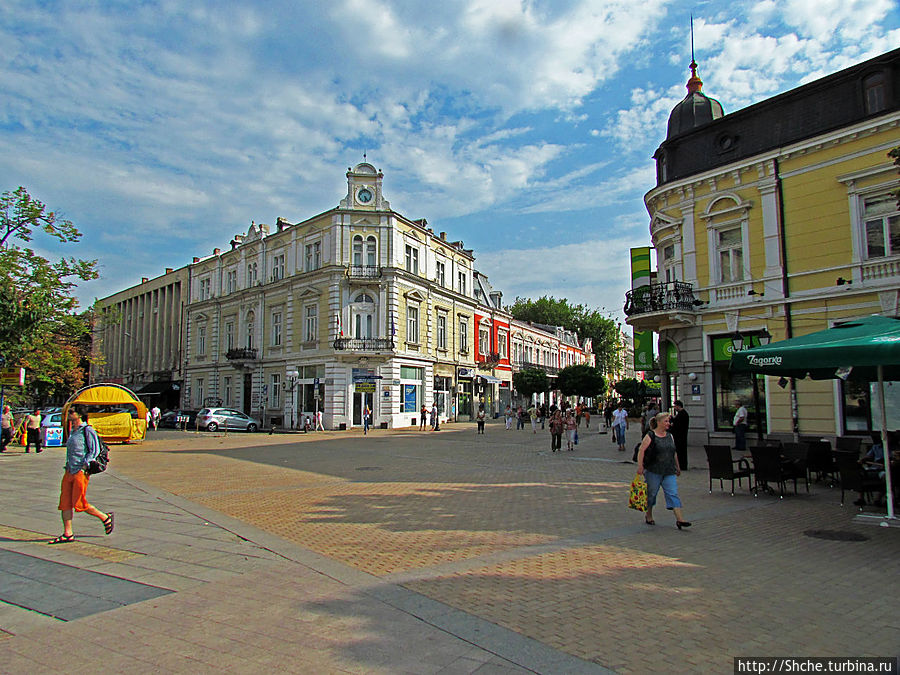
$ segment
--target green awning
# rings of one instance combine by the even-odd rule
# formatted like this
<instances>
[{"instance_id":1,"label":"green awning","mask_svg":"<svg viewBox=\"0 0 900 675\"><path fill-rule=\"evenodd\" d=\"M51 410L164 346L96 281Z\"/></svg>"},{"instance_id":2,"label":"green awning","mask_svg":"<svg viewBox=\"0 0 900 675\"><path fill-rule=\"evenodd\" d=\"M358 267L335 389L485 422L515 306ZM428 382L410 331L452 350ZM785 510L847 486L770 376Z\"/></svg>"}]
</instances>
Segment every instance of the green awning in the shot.
<instances>
[{"instance_id":1,"label":"green awning","mask_svg":"<svg viewBox=\"0 0 900 675\"><path fill-rule=\"evenodd\" d=\"M734 353L729 368L734 372L751 372L774 376L821 379L830 379L841 376L840 369L851 369L850 375L853 379L873 381L878 380L877 367L882 365L884 380L900 381L900 319L872 315L862 319L839 323L832 328Z\"/></svg>"}]
</instances>

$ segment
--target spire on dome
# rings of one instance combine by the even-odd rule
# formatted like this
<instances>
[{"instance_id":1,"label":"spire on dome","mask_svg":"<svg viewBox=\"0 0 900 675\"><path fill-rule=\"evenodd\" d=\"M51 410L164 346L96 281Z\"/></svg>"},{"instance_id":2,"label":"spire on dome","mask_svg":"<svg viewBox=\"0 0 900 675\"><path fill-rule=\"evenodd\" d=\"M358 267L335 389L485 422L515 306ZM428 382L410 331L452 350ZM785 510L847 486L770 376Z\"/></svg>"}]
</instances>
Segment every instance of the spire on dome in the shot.
<instances>
[{"instance_id":1,"label":"spire on dome","mask_svg":"<svg viewBox=\"0 0 900 675\"><path fill-rule=\"evenodd\" d=\"M691 15L691 60L690 64L691 76L687 82L687 95L672 111L669 117L667 139L708 123L720 118L724 115L723 108L717 100L707 97L702 91L703 83L697 73L698 66L694 57L693 28L693 19Z\"/></svg>"},{"instance_id":2,"label":"spire on dome","mask_svg":"<svg viewBox=\"0 0 900 675\"><path fill-rule=\"evenodd\" d=\"M692 60L690 64L691 74L686 86L689 94L698 93L702 91L702 81L697 74L697 70L698 64L694 61L692 56Z\"/></svg>"}]
</instances>

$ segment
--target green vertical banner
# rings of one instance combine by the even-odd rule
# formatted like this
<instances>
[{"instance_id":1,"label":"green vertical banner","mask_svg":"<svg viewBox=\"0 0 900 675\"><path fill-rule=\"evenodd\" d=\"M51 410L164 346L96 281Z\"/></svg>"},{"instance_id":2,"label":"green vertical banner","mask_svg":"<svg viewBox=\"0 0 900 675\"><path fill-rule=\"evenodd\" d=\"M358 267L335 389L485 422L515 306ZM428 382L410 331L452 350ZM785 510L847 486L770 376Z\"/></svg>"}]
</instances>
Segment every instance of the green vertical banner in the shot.
<instances>
[{"instance_id":1,"label":"green vertical banner","mask_svg":"<svg viewBox=\"0 0 900 675\"><path fill-rule=\"evenodd\" d=\"M666 371L671 374L678 372L678 354L676 345L670 341L666 341Z\"/></svg>"},{"instance_id":2,"label":"green vertical banner","mask_svg":"<svg viewBox=\"0 0 900 675\"><path fill-rule=\"evenodd\" d=\"M634 356L634 367L635 371L648 371L653 369L653 331L635 331L633 336Z\"/></svg>"},{"instance_id":3,"label":"green vertical banner","mask_svg":"<svg viewBox=\"0 0 900 675\"><path fill-rule=\"evenodd\" d=\"M649 286L651 282L650 247L638 247L630 249L632 290L645 286ZM634 371L645 371L652 370L653 364L653 331L635 331L633 336L634 356Z\"/></svg>"}]
</instances>

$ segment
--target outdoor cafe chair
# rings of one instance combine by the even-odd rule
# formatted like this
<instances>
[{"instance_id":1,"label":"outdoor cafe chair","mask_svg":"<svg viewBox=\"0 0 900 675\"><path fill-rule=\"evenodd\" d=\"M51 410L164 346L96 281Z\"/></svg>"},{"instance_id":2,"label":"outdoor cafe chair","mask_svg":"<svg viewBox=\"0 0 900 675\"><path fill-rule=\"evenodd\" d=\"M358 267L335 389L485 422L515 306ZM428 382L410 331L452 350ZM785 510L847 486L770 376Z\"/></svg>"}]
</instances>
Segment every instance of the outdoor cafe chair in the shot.
<instances>
[{"instance_id":1,"label":"outdoor cafe chair","mask_svg":"<svg viewBox=\"0 0 900 675\"><path fill-rule=\"evenodd\" d=\"M805 442L783 442L781 448L781 453L782 457L790 462L806 483L806 491L809 492L808 460L809 444Z\"/></svg>"},{"instance_id":2,"label":"outdoor cafe chair","mask_svg":"<svg viewBox=\"0 0 900 675\"><path fill-rule=\"evenodd\" d=\"M730 447L726 445L704 445L708 461L709 471L709 492L712 492L712 479L720 479L720 489L724 489L723 480L731 480L731 495L734 496L734 483L736 478L740 487L743 478L748 478L748 489L752 489L751 478L753 471L745 458L733 459Z\"/></svg>"},{"instance_id":3,"label":"outdoor cafe chair","mask_svg":"<svg viewBox=\"0 0 900 675\"><path fill-rule=\"evenodd\" d=\"M833 453L830 442L826 440L818 440L808 444L807 463L808 478L811 479L813 474L817 474L817 480L827 480L828 476L832 476L828 484L831 486L837 485L837 467L834 460Z\"/></svg>"},{"instance_id":4,"label":"outdoor cafe chair","mask_svg":"<svg viewBox=\"0 0 900 675\"><path fill-rule=\"evenodd\" d=\"M858 453L850 452L835 452L835 459L840 476L841 490L841 506L844 506L844 492L854 492L868 495L871 500L874 491L885 490L885 481L874 475L868 474L859 463Z\"/></svg>"},{"instance_id":5,"label":"outdoor cafe chair","mask_svg":"<svg viewBox=\"0 0 900 675\"><path fill-rule=\"evenodd\" d=\"M855 452L858 456L860 452L863 438L860 436L840 436L836 438L835 445L835 449L839 451Z\"/></svg>"},{"instance_id":6,"label":"outdoor cafe chair","mask_svg":"<svg viewBox=\"0 0 900 675\"><path fill-rule=\"evenodd\" d=\"M793 463L783 461L778 448L751 448L751 453L755 478L754 489L754 496L758 496L760 487L771 494L775 493L770 484L778 485L781 493L780 498L784 497L786 482L792 480L794 484L794 491L797 495L797 479L804 476Z\"/></svg>"}]
</instances>

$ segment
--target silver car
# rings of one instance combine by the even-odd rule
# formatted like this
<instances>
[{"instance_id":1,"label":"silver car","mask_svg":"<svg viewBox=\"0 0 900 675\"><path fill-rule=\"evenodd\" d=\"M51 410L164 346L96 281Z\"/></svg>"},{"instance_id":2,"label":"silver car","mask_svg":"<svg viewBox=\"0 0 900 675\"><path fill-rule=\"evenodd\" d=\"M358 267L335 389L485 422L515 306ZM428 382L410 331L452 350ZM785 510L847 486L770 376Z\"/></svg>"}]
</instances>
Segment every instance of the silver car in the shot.
<instances>
[{"instance_id":1,"label":"silver car","mask_svg":"<svg viewBox=\"0 0 900 675\"><path fill-rule=\"evenodd\" d=\"M249 432L255 432L261 427L257 420L240 411L226 408L203 408L197 415L196 420L198 427L213 432L221 428L232 430L245 430Z\"/></svg>"}]
</instances>

